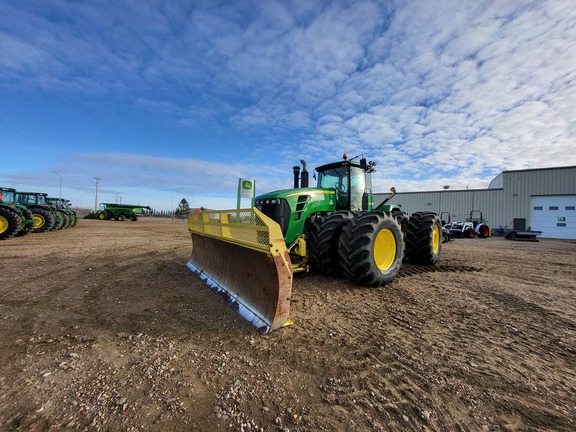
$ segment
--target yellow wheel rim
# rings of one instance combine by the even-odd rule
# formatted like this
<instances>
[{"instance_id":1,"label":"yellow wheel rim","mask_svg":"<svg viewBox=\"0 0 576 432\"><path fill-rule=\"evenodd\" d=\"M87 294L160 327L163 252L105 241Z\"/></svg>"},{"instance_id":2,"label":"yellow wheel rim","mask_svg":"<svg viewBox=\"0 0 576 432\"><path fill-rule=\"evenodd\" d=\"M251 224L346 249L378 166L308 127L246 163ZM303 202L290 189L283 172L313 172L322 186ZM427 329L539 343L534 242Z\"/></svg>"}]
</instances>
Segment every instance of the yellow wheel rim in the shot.
<instances>
[{"instance_id":1,"label":"yellow wheel rim","mask_svg":"<svg viewBox=\"0 0 576 432\"><path fill-rule=\"evenodd\" d=\"M34 224L34 228L39 228L45 225L45 221L44 217L39 214L33 214Z\"/></svg>"},{"instance_id":2,"label":"yellow wheel rim","mask_svg":"<svg viewBox=\"0 0 576 432\"><path fill-rule=\"evenodd\" d=\"M433 253L437 255L440 245L441 239L440 230L438 226L439 225L434 225L433 231L432 244Z\"/></svg>"},{"instance_id":3,"label":"yellow wheel rim","mask_svg":"<svg viewBox=\"0 0 576 432\"><path fill-rule=\"evenodd\" d=\"M396 253L396 242L393 234L389 229L381 230L376 237L374 244L373 253L375 263L379 269L383 271L389 269L395 261Z\"/></svg>"},{"instance_id":4,"label":"yellow wheel rim","mask_svg":"<svg viewBox=\"0 0 576 432\"><path fill-rule=\"evenodd\" d=\"M0 233L3 233L8 229L9 225L8 221L5 217L1 216L0 217Z\"/></svg>"},{"instance_id":5,"label":"yellow wheel rim","mask_svg":"<svg viewBox=\"0 0 576 432\"><path fill-rule=\"evenodd\" d=\"M105 215L102 213L101 212L98 216L99 219L103 220L105 219Z\"/></svg>"}]
</instances>

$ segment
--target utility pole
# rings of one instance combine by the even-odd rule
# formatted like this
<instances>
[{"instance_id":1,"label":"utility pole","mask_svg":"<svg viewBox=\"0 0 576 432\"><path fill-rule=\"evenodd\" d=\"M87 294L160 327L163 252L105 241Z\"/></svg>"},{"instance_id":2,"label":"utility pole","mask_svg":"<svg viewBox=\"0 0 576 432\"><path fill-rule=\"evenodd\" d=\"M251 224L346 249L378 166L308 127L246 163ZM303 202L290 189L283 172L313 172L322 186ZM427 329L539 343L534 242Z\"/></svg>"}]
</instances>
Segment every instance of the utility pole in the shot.
<instances>
[{"instance_id":1,"label":"utility pole","mask_svg":"<svg viewBox=\"0 0 576 432\"><path fill-rule=\"evenodd\" d=\"M101 178L95 177L94 176L96 188L95 189L95 204L94 211L97 211L98 194L98 190L99 180L101 180Z\"/></svg>"}]
</instances>

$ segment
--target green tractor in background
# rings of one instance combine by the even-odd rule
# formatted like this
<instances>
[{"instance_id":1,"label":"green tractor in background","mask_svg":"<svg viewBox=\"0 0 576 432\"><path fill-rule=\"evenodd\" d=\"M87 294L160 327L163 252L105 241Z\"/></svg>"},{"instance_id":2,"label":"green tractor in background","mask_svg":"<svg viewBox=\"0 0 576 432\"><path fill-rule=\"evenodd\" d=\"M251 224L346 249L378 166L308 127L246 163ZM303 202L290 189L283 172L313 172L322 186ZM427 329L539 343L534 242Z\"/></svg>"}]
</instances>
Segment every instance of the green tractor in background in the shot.
<instances>
[{"instance_id":1,"label":"green tractor in background","mask_svg":"<svg viewBox=\"0 0 576 432\"><path fill-rule=\"evenodd\" d=\"M375 163L362 158L358 162L344 154L343 160L316 167L317 187L309 187L306 163L302 160L303 170L294 166L294 188L265 193L255 198L255 207L251 209L195 212L188 215L188 225L192 240L192 254L187 266L228 304L263 334L287 323L289 311L293 274L315 268L330 276L344 275L358 284L371 287L379 287L393 281L398 274L404 260L416 265L434 265L440 258L442 239L442 229L439 215L431 212L419 212L409 215L403 212L398 205L387 204L396 192L394 190L380 205L374 205L371 175L375 170Z\"/></svg>"},{"instance_id":2,"label":"green tractor in background","mask_svg":"<svg viewBox=\"0 0 576 432\"><path fill-rule=\"evenodd\" d=\"M34 220L31 212L24 206L16 203L15 199L16 189L10 188L0 187L0 240L10 238L14 236L22 236L30 233L34 227Z\"/></svg>"},{"instance_id":3,"label":"green tractor in background","mask_svg":"<svg viewBox=\"0 0 576 432\"><path fill-rule=\"evenodd\" d=\"M68 212L70 216L71 223L70 227L73 227L77 225L79 218L78 214L77 213L72 207L71 201L67 199L63 199L63 206Z\"/></svg>"},{"instance_id":4,"label":"green tractor in background","mask_svg":"<svg viewBox=\"0 0 576 432\"><path fill-rule=\"evenodd\" d=\"M61 198L47 197L46 200L48 204L52 207L57 214L59 214L61 221L60 225L54 227L54 229L59 229L72 227L76 224L78 219L75 211L69 208L69 200L65 200Z\"/></svg>"},{"instance_id":5,"label":"green tractor in background","mask_svg":"<svg viewBox=\"0 0 576 432\"><path fill-rule=\"evenodd\" d=\"M35 222L33 230L35 233L48 231L61 228L63 224L63 219L60 213L47 203L47 193L27 192L16 192L16 201L17 203L25 206L30 211Z\"/></svg>"},{"instance_id":6,"label":"green tractor in background","mask_svg":"<svg viewBox=\"0 0 576 432\"><path fill-rule=\"evenodd\" d=\"M96 218L102 220L111 220L122 221L129 219L133 221L137 221L139 216L143 215L144 209L151 210L149 206L123 204L108 203L100 203L100 208L96 214Z\"/></svg>"}]
</instances>

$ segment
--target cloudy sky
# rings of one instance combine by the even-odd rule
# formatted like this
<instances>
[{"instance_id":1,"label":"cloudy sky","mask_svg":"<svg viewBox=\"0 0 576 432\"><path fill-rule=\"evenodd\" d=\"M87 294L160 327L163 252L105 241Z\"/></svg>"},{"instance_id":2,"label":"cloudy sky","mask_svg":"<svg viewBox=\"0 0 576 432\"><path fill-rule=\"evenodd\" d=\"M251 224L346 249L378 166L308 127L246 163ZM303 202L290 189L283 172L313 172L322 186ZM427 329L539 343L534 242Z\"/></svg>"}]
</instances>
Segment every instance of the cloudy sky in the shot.
<instances>
[{"instance_id":1,"label":"cloudy sky","mask_svg":"<svg viewBox=\"0 0 576 432\"><path fill-rule=\"evenodd\" d=\"M400 191L455 189L487 187L491 179L503 170L576 165L576 8L571 0L529 1L325 0L121 0L0 0L0 185L58 195L62 178L62 195L85 207L94 207L96 177L99 185L98 201L146 204L158 209L172 209L182 197L193 207L234 208L238 178L255 178L258 193L292 186L292 167L304 158L311 167L338 160L345 151L349 156L363 155L378 164L373 178L376 192L385 192L393 185Z\"/></svg>"}]
</instances>

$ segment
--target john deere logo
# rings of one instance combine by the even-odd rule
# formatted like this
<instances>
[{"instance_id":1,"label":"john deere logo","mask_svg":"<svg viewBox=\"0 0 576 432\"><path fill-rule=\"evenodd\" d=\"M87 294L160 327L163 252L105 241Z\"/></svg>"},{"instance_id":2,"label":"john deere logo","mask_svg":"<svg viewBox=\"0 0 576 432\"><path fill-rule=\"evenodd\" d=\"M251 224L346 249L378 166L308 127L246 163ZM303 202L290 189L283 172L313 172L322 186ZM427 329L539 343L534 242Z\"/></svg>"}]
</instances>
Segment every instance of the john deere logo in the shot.
<instances>
[{"instance_id":1,"label":"john deere logo","mask_svg":"<svg viewBox=\"0 0 576 432\"><path fill-rule=\"evenodd\" d=\"M245 190L252 190L253 184L252 186L252 182L248 180L244 180L242 183L242 188Z\"/></svg>"}]
</instances>

